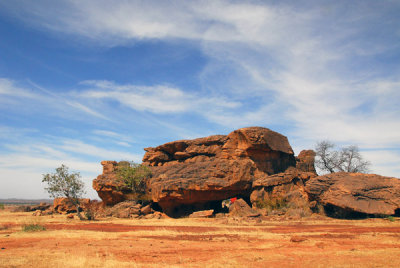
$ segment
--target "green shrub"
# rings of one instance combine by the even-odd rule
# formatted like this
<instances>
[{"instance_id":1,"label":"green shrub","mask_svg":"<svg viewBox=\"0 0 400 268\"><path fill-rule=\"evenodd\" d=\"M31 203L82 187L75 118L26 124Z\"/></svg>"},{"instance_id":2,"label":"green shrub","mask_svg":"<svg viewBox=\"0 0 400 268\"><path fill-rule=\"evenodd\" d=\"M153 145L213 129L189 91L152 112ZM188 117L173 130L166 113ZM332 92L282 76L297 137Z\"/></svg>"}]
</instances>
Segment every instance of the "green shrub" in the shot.
<instances>
[{"instance_id":1,"label":"green shrub","mask_svg":"<svg viewBox=\"0 0 400 268\"><path fill-rule=\"evenodd\" d=\"M3 203L0 203L0 209L3 210L5 209L5 207Z\"/></svg>"},{"instance_id":2,"label":"green shrub","mask_svg":"<svg viewBox=\"0 0 400 268\"><path fill-rule=\"evenodd\" d=\"M387 219L391 222L395 222L395 218L392 216L388 216Z\"/></svg>"},{"instance_id":3,"label":"green shrub","mask_svg":"<svg viewBox=\"0 0 400 268\"><path fill-rule=\"evenodd\" d=\"M25 232L30 232L45 231L46 229L43 225L37 224L24 224L22 230Z\"/></svg>"},{"instance_id":4,"label":"green shrub","mask_svg":"<svg viewBox=\"0 0 400 268\"><path fill-rule=\"evenodd\" d=\"M284 198L280 197L278 198L272 198L265 200L263 200L257 199L255 203L257 208L265 208L269 211L276 210L282 210L287 208L288 206L288 201Z\"/></svg>"},{"instance_id":5,"label":"green shrub","mask_svg":"<svg viewBox=\"0 0 400 268\"><path fill-rule=\"evenodd\" d=\"M120 161L118 165L116 172L118 179L123 182L124 185L132 191L132 199L139 200L147 200L148 198L146 195L146 179L151 178L151 172L150 168L144 165L139 164L132 162L124 161Z\"/></svg>"}]
</instances>

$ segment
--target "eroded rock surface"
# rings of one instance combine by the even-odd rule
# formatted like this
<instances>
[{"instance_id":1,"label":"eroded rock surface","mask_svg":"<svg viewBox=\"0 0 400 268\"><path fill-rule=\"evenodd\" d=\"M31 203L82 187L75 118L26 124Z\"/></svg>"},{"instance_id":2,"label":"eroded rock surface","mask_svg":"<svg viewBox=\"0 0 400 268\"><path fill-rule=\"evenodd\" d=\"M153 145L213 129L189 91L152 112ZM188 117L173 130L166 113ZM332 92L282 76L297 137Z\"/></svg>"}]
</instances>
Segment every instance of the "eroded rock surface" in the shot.
<instances>
[{"instance_id":1,"label":"eroded rock surface","mask_svg":"<svg viewBox=\"0 0 400 268\"><path fill-rule=\"evenodd\" d=\"M55 198L53 202L54 202L53 205L54 211L61 214L72 213L73 213L77 211L77 207L67 198L63 197L59 198ZM84 210L85 208L90 206L90 199L79 199L81 209Z\"/></svg>"},{"instance_id":2,"label":"eroded rock surface","mask_svg":"<svg viewBox=\"0 0 400 268\"><path fill-rule=\"evenodd\" d=\"M328 207L335 209L339 208L344 211L377 215L389 215L400 214L400 179L385 177L373 174L351 173L340 172L312 178L307 183L305 189L311 198Z\"/></svg>"},{"instance_id":3,"label":"eroded rock surface","mask_svg":"<svg viewBox=\"0 0 400 268\"><path fill-rule=\"evenodd\" d=\"M305 184L309 179L318 176L313 172L304 172L296 168L290 168L284 172L272 175L268 175L260 177L253 181L253 185L252 186L253 190L249 200L254 204L258 201L264 202L268 202L268 200L277 199L284 199L288 202L299 202L308 201L308 196L305 190Z\"/></svg>"},{"instance_id":4,"label":"eroded rock surface","mask_svg":"<svg viewBox=\"0 0 400 268\"><path fill-rule=\"evenodd\" d=\"M243 217L257 217L261 214L254 209L249 206L242 198L238 199L229 207L229 214L230 216Z\"/></svg>"},{"instance_id":5,"label":"eroded rock surface","mask_svg":"<svg viewBox=\"0 0 400 268\"><path fill-rule=\"evenodd\" d=\"M311 172L315 174L317 174L315 168L315 159L316 153L312 150L302 150L296 158L296 168L302 171L307 172Z\"/></svg>"},{"instance_id":6,"label":"eroded rock surface","mask_svg":"<svg viewBox=\"0 0 400 268\"><path fill-rule=\"evenodd\" d=\"M113 205L123 201L127 198L125 194L129 191L126 187L121 180L118 179L115 173L118 163L115 161L102 161L101 163L103 166L103 174L99 175L95 180L94 178L92 185L105 205Z\"/></svg>"},{"instance_id":7,"label":"eroded rock surface","mask_svg":"<svg viewBox=\"0 0 400 268\"><path fill-rule=\"evenodd\" d=\"M295 166L296 162L293 151L286 137L278 133L265 128L257 127L251 127L236 130L226 136L218 135L191 140L183 140L164 144L154 148L146 148L146 153L143 159L143 163L151 167L153 176L147 184L153 201L158 203L165 212L173 214L173 209L181 205L189 205L203 204L210 201L226 199L235 196L250 196L253 180L257 177L261 177L271 174L282 172L291 166Z\"/></svg>"}]
</instances>

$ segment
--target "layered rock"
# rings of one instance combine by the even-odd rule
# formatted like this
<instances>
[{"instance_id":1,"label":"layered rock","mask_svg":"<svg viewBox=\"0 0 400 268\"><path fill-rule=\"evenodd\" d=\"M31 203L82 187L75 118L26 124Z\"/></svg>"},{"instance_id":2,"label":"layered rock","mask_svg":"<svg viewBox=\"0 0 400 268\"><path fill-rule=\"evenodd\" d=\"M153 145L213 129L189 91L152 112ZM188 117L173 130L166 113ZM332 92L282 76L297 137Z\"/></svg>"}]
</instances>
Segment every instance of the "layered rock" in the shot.
<instances>
[{"instance_id":1,"label":"layered rock","mask_svg":"<svg viewBox=\"0 0 400 268\"><path fill-rule=\"evenodd\" d=\"M192 205L196 207L211 201L221 200L235 196L250 196L253 180L258 177L262 177L272 174L285 171L288 167L297 165L293 151L286 137L278 133L265 128L257 127L238 129L226 136L220 135L191 140L183 140L167 143L154 148L146 148L146 153L143 159L143 163L150 166L153 176L148 182L148 188L153 200L159 204L165 212L173 214L173 209L181 205Z\"/></svg>"},{"instance_id":2,"label":"layered rock","mask_svg":"<svg viewBox=\"0 0 400 268\"><path fill-rule=\"evenodd\" d=\"M92 185L105 205L113 205L123 201L126 199L126 195L130 190L124 185L122 181L118 179L115 172L117 168L118 164L116 161L102 161L101 163L103 166L103 174L99 175L95 180L94 178Z\"/></svg>"},{"instance_id":3,"label":"layered rock","mask_svg":"<svg viewBox=\"0 0 400 268\"><path fill-rule=\"evenodd\" d=\"M373 174L349 173L341 172L312 178L307 183L305 189L310 197L326 207L328 213L336 213L340 212L345 217L354 213L360 213L374 215L389 215L400 214L400 179L385 177Z\"/></svg>"},{"instance_id":4,"label":"layered rock","mask_svg":"<svg viewBox=\"0 0 400 268\"><path fill-rule=\"evenodd\" d=\"M312 150L302 150L296 158L296 168L302 171L307 172L311 172L315 174L317 174L315 168L315 159L316 153Z\"/></svg>"},{"instance_id":5,"label":"layered rock","mask_svg":"<svg viewBox=\"0 0 400 268\"><path fill-rule=\"evenodd\" d=\"M318 176L313 172L304 172L296 168L288 168L285 172L272 175L263 176L258 178L254 180L252 186L253 190L250 197L250 200L253 204L257 202L268 202L268 200L279 199L284 199L288 202L301 202L308 201L308 196L305 190L305 184L309 179Z\"/></svg>"}]
</instances>

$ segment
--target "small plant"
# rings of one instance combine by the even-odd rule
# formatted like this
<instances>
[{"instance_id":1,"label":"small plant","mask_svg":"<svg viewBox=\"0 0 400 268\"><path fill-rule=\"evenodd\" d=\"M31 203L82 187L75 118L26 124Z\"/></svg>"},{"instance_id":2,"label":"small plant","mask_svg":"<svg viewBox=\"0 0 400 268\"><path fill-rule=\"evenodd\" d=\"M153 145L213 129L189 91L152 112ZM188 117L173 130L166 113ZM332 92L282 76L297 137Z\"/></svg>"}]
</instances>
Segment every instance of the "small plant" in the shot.
<instances>
[{"instance_id":1,"label":"small plant","mask_svg":"<svg viewBox=\"0 0 400 268\"><path fill-rule=\"evenodd\" d=\"M5 208L4 204L2 203L0 203L0 210L4 210Z\"/></svg>"},{"instance_id":2,"label":"small plant","mask_svg":"<svg viewBox=\"0 0 400 268\"><path fill-rule=\"evenodd\" d=\"M45 231L46 229L43 225L37 224L25 224L22 229L25 232L30 232Z\"/></svg>"},{"instance_id":3,"label":"small plant","mask_svg":"<svg viewBox=\"0 0 400 268\"><path fill-rule=\"evenodd\" d=\"M88 206L84 212L84 216L85 214L86 219L90 221L95 220L95 210L93 208L89 207Z\"/></svg>"},{"instance_id":4,"label":"small plant","mask_svg":"<svg viewBox=\"0 0 400 268\"><path fill-rule=\"evenodd\" d=\"M266 200L262 200L258 199L255 203L257 208L265 208L269 211L276 210L282 210L287 208L288 206L288 202L285 198L281 197L277 197L279 198L271 198Z\"/></svg>"},{"instance_id":5,"label":"small plant","mask_svg":"<svg viewBox=\"0 0 400 268\"><path fill-rule=\"evenodd\" d=\"M391 222L395 222L395 218L392 216L388 216L387 219Z\"/></svg>"}]
</instances>

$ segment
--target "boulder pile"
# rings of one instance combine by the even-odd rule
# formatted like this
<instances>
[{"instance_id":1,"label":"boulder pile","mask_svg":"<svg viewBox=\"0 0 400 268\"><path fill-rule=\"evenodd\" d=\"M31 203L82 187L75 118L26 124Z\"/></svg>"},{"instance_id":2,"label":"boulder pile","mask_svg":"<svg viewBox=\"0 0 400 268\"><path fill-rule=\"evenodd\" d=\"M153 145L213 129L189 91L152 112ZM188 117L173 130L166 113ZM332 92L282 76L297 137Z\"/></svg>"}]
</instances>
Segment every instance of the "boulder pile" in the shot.
<instances>
[{"instance_id":1,"label":"boulder pile","mask_svg":"<svg viewBox=\"0 0 400 268\"><path fill-rule=\"evenodd\" d=\"M333 211L332 216L338 215L337 211L348 212L350 217L358 213L369 215L391 215L400 214L400 180L376 175L339 173L322 176L317 175L314 165L315 152L311 150L304 150L296 157L286 137L269 129L260 127L249 127L236 130L227 135L216 135L190 140L182 140L171 142L155 147L146 148L142 163L151 169L152 176L146 182L148 195L152 201L154 207L170 216L177 217L192 214L192 217L208 217L224 212L221 205L222 201L234 197L241 199L232 209L239 214L258 215L253 209L263 207L270 211L277 207L286 207L290 210L309 210L321 206L328 212ZM93 182L93 187L107 207L117 204L119 212L112 214L127 217L144 217L143 208L130 201L131 191L116 176L117 161L102 161L103 171ZM193 215L197 211L205 211Z\"/></svg>"}]
</instances>

